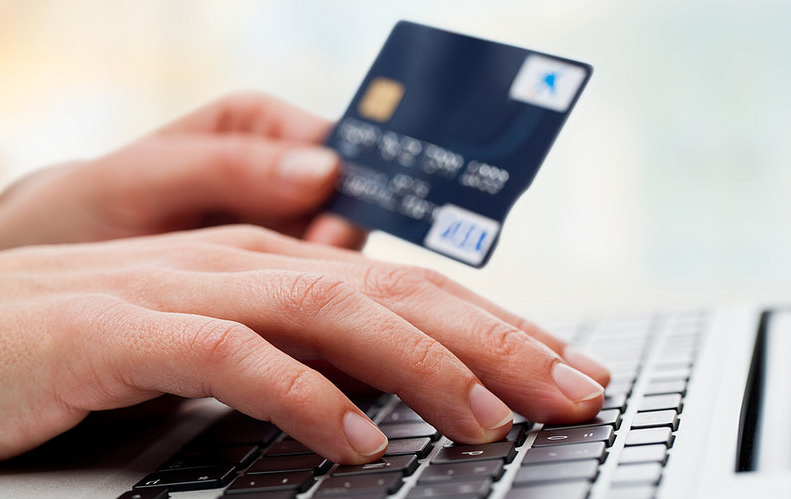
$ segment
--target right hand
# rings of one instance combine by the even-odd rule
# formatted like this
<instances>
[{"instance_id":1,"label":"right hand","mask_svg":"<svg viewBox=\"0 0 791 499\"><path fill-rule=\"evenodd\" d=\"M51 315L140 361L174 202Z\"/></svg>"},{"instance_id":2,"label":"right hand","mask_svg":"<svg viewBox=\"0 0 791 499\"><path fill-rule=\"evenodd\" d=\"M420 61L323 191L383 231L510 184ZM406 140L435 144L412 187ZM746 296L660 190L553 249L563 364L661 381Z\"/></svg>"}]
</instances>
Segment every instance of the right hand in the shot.
<instances>
[{"instance_id":1,"label":"right hand","mask_svg":"<svg viewBox=\"0 0 791 499\"><path fill-rule=\"evenodd\" d=\"M168 392L187 397L212 396L257 419L268 420L334 462L359 463L376 459L385 451L386 439L373 424L332 382L305 364L318 359L382 391L395 393L445 435L457 442L480 443L502 439L511 428L512 409L535 421L567 422L589 419L600 409L609 375L604 367L531 324L432 271L372 261L359 253L301 241L257 227L230 226L162 235L74 245L30 246L0 252L0 440L0 458L7 458L34 447L79 423L89 412L132 405Z\"/></svg>"}]
</instances>

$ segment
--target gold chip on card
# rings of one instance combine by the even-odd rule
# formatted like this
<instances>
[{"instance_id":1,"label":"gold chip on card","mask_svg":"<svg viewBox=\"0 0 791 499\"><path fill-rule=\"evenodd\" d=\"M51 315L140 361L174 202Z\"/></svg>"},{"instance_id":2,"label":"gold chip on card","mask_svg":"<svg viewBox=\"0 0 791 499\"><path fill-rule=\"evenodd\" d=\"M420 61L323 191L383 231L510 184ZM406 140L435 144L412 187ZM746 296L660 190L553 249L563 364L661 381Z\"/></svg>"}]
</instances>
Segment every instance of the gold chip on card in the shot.
<instances>
[{"instance_id":1,"label":"gold chip on card","mask_svg":"<svg viewBox=\"0 0 791 499\"><path fill-rule=\"evenodd\" d=\"M401 100L404 93L404 86L399 82L383 77L378 77L372 80L359 104L358 109L359 113L364 117L375 121L384 122L391 118Z\"/></svg>"}]
</instances>

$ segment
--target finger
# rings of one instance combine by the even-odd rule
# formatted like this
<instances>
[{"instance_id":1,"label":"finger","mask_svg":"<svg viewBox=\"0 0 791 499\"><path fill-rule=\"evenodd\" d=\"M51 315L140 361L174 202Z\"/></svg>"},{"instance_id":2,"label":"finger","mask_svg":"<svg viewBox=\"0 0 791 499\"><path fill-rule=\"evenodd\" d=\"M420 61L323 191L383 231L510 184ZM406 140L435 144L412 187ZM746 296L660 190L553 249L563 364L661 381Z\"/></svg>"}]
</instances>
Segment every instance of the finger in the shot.
<instances>
[{"instance_id":1,"label":"finger","mask_svg":"<svg viewBox=\"0 0 791 499\"><path fill-rule=\"evenodd\" d=\"M314 221L309 225L303 237L306 241L325 245L357 250L361 249L366 242L368 233L363 229L336 215L325 213L316 217Z\"/></svg>"},{"instance_id":2,"label":"finger","mask_svg":"<svg viewBox=\"0 0 791 499\"><path fill-rule=\"evenodd\" d=\"M258 256L245 252L226 251L210 259L215 271L221 267L236 273L218 277L225 282L221 286L230 288L235 285L233 279L241 279L242 269L257 265L264 267L320 272L347 282L444 346L463 362L493 392L517 411L534 420L544 422L564 422L590 419L601 408L603 389L601 385L583 373L567 365L556 352L524 331L488 312L437 287L416 270L392 266L365 266L340 262L304 260L281 256ZM205 303L208 313L243 322L260 331L272 332L269 322L261 322L260 309L253 307L231 311L223 304ZM289 343L287 339L277 342L278 346L301 357L325 356L321 349L306 349L304 344ZM155 296L172 297L184 290L191 289L189 283L179 283L173 288L170 283L175 279L163 279ZM168 308L176 304L153 302L151 306ZM354 376L360 376L360 372L348 367L341 367ZM410 394L400 393L407 400ZM367 359L371 355L361 352ZM429 406L422 409L429 413Z\"/></svg>"},{"instance_id":3,"label":"finger","mask_svg":"<svg viewBox=\"0 0 791 499\"><path fill-rule=\"evenodd\" d=\"M609 369L599 360L590 354L556 337L527 320L479 295L450 279L438 273L416 268L412 270L440 288L464 301L475 304L500 319L531 336L561 355L568 364L591 377L604 387L609 383L610 375Z\"/></svg>"},{"instance_id":4,"label":"finger","mask_svg":"<svg viewBox=\"0 0 791 499\"><path fill-rule=\"evenodd\" d=\"M118 387L104 375L103 388L96 401L73 400L73 390L62 396L72 404L89 404L91 409L97 409L98 400L112 394L116 399L103 402L112 406L125 402L117 398L138 399L139 393L164 392L189 397L211 396L255 418L272 422L283 430L334 462L357 464L381 457L387 443L386 438L366 416L323 376L276 349L253 331L238 323L201 316L157 312L125 303L114 305L109 313L99 314L93 325L94 338L103 348L105 365L100 366L101 373L117 373Z\"/></svg>"},{"instance_id":5,"label":"finger","mask_svg":"<svg viewBox=\"0 0 791 499\"><path fill-rule=\"evenodd\" d=\"M189 114L160 129L158 133L166 134L192 132L227 133L247 133L302 142L318 143L328 135L332 122L266 94L254 92L242 92L224 97Z\"/></svg>"},{"instance_id":6,"label":"finger","mask_svg":"<svg viewBox=\"0 0 791 499\"><path fill-rule=\"evenodd\" d=\"M538 340L559 354L570 365L591 377L604 387L608 384L610 376L608 368L597 359L588 353L555 337L537 326L450 279L436 272L415 267L410 271L463 301L477 306ZM368 265L372 261L357 253L311 245L252 227L236 226L210 229L180 235L186 239L222 243L257 252L274 253L307 258L326 259L359 263Z\"/></svg>"},{"instance_id":7,"label":"finger","mask_svg":"<svg viewBox=\"0 0 791 499\"><path fill-rule=\"evenodd\" d=\"M137 281L150 282L149 293L142 293L134 298L157 310L185 313L200 313L244 324L264 334L278 348L294 356L325 359L346 373L382 391L397 394L447 436L461 442L480 443L502 438L510 429L512 414L508 407L487 390L468 368L437 341L427 336L403 319L340 281L318 274L284 271L259 271L224 273L169 272L163 276L145 275L138 270Z\"/></svg>"},{"instance_id":8,"label":"finger","mask_svg":"<svg viewBox=\"0 0 791 499\"><path fill-rule=\"evenodd\" d=\"M104 162L88 165L82 173L107 187L96 193L94 205L111 220L134 219L141 227L139 233L149 232L151 226L160 226L163 230L192 226L191 216L214 212L225 212L249 219L278 219L299 217L317 211L332 192L334 183L340 167L338 156L329 149L312 146L302 146L259 138L232 136L223 137L202 136L143 141L115 153ZM112 168L105 168L105 163L112 164Z\"/></svg>"}]
</instances>

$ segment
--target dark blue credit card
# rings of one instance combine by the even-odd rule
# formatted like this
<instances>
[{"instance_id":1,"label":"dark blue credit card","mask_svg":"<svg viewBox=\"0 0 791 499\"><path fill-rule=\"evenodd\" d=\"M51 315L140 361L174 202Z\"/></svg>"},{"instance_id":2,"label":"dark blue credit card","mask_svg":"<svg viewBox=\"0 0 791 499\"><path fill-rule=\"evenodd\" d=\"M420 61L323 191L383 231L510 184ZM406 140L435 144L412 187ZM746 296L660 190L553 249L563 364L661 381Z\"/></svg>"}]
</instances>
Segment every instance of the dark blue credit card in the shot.
<instances>
[{"instance_id":1,"label":"dark blue credit card","mask_svg":"<svg viewBox=\"0 0 791 499\"><path fill-rule=\"evenodd\" d=\"M344 159L344 168L328 210L366 228L382 230L472 266L481 267L488 261L498 240L503 221L518 197L528 188L590 76L592 68L586 64L533 51L402 21L394 28L348 108L326 142Z\"/></svg>"}]
</instances>

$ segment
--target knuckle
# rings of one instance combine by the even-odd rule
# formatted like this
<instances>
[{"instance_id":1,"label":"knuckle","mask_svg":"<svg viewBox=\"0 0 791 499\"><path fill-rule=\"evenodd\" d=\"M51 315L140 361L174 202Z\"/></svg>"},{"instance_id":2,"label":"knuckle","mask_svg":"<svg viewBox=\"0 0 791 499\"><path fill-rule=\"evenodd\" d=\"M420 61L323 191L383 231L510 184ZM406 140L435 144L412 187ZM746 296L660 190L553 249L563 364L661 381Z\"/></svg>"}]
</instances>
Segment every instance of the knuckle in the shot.
<instances>
[{"instance_id":1,"label":"knuckle","mask_svg":"<svg viewBox=\"0 0 791 499\"><path fill-rule=\"evenodd\" d=\"M519 352L524 350L530 339L524 332L513 326L504 322L496 321L483 330L481 337L485 340L483 343L492 357L504 360L514 358L522 358Z\"/></svg>"},{"instance_id":2,"label":"knuckle","mask_svg":"<svg viewBox=\"0 0 791 499\"><path fill-rule=\"evenodd\" d=\"M278 374L278 379L277 384L274 389L275 397L289 408L289 412L298 413L310 412L315 409L316 395L315 390L317 374L305 366L300 366L290 369L286 372Z\"/></svg>"},{"instance_id":3,"label":"knuckle","mask_svg":"<svg viewBox=\"0 0 791 499\"><path fill-rule=\"evenodd\" d=\"M374 266L369 268L366 273L364 279L365 290L372 296L382 299L402 299L412 295L426 286L429 282L426 278L428 270L418 267L405 267L401 266L383 267Z\"/></svg>"},{"instance_id":4,"label":"knuckle","mask_svg":"<svg viewBox=\"0 0 791 499\"><path fill-rule=\"evenodd\" d=\"M199 362L205 365L212 366L226 363L244 352L253 350L244 347L254 339L249 330L241 324L230 321L218 319L208 319L202 318L185 324L183 334L183 343L190 353L198 357Z\"/></svg>"},{"instance_id":5,"label":"knuckle","mask_svg":"<svg viewBox=\"0 0 791 499\"><path fill-rule=\"evenodd\" d=\"M429 337L420 337L411 344L406 343L406 347L409 351L409 363L413 373L421 377L432 377L441 372L446 364L448 359L448 353L440 343Z\"/></svg>"},{"instance_id":6,"label":"knuckle","mask_svg":"<svg viewBox=\"0 0 791 499\"><path fill-rule=\"evenodd\" d=\"M335 314L343 313L353 306L354 297L358 294L353 288L342 281L322 274L310 273L299 273L288 278L290 282L281 288L288 294L284 298L287 306L299 311L312 315Z\"/></svg>"}]
</instances>

